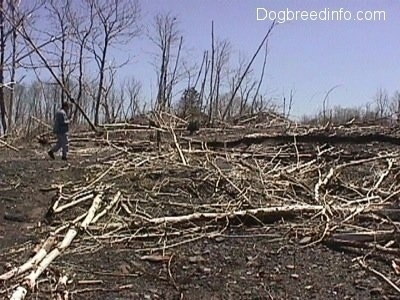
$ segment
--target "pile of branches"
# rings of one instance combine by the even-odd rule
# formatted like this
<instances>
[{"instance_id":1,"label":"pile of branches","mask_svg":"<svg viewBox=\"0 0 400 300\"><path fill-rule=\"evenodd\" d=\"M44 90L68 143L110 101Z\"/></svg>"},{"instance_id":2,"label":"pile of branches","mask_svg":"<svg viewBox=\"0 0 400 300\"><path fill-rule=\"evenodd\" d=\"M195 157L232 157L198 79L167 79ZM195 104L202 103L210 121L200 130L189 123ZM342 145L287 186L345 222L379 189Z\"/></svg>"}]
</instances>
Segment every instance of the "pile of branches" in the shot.
<instances>
[{"instance_id":1,"label":"pile of branches","mask_svg":"<svg viewBox=\"0 0 400 300\"><path fill-rule=\"evenodd\" d=\"M141 137L138 133L143 128L108 128L105 136L82 134L81 138L93 142L93 146L107 144L112 152L90 168L90 181L63 183L50 188L56 189L55 198L45 218L51 226L47 238L29 259L0 276L6 287L2 292L12 294L12 299L23 299L28 292L34 289L41 274L60 255L74 252L77 247L94 250L100 240L102 245L121 244L142 255L144 259L169 261L165 253L176 247L201 239L222 236L234 223L249 226L262 226L273 223L291 229L285 233L298 237L303 247L310 247L322 243L336 249L358 251L361 255L374 253L376 257L382 256L393 265L394 272L400 271L396 259L400 253L399 209L400 179L400 151L390 143L383 143L370 139L364 148L344 140L334 142L334 135L324 135L328 138L323 141L301 138L310 134L310 130L303 135L288 131L285 135L258 133L237 133L235 143L217 130L213 138L206 138L201 132L194 137L180 134L172 124L160 123L158 127L147 129ZM359 258L360 265L377 275L399 292L395 280L368 265L366 260ZM156 142L148 138L149 130L162 133L161 147L156 147ZM359 136L349 135L358 141ZM78 143L79 136L73 136ZM273 143L267 142L276 137Z\"/></svg>"}]
</instances>

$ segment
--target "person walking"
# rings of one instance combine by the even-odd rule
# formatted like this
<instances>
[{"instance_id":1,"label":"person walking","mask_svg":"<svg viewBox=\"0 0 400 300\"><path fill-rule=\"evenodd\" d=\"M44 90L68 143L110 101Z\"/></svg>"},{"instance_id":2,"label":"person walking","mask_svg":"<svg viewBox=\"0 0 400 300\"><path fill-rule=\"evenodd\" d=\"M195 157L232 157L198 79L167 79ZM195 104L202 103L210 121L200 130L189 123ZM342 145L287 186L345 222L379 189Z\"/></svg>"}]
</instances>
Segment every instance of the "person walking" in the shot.
<instances>
[{"instance_id":1,"label":"person walking","mask_svg":"<svg viewBox=\"0 0 400 300\"><path fill-rule=\"evenodd\" d=\"M57 142L48 152L49 157L55 160L55 153L62 149L62 160L67 160L67 157L69 145L68 136L69 128L69 124L70 120L68 118L69 103L64 101L61 107L56 113L54 120L53 132L57 138Z\"/></svg>"}]
</instances>

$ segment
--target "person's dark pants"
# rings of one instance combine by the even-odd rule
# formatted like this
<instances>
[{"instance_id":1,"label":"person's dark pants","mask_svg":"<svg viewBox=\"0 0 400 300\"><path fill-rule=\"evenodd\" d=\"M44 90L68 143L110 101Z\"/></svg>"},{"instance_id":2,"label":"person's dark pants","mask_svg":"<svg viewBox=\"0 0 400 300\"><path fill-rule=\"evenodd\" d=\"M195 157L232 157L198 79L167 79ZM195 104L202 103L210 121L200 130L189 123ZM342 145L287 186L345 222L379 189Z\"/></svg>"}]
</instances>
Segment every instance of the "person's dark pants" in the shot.
<instances>
[{"instance_id":1,"label":"person's dark pants","mask_svg":"<svg viewBox=\"0 0 400 300\"><path fill-rule=\"evenodd\" d=\"M57 143L53 146L54 147L50 150L54 153L58 152L61 148L62 150L62 157L66 159L69 148L68 134L64 133L65 134L57 134Z\"/></svg>"}]
</instances>

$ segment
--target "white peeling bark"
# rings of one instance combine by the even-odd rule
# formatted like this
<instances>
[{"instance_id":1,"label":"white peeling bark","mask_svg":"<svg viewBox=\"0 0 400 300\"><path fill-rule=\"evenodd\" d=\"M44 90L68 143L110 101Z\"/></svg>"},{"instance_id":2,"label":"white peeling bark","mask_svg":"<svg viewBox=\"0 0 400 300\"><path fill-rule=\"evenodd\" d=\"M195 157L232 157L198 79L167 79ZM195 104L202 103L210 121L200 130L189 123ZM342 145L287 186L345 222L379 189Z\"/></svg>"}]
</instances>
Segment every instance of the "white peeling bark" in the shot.
<instances>
[{"instance_id":1,"label":"white peeling bark","mask_svg":"<svg viewBox=\"0 0 400 300\"><path fill-rule=\"evenodd\" d=\"M48 252L52 246L43 246L35 256L23 266L25 266L24 269L29 270L33 266L38 263L39 263L36 269L31 272L28 276L26 276L24 281L21 285L17 287L12 296L11 299L16 300L21 300L25 299L28 289L33 289L36 284L37 280L40 276L46 269L65 249L69 247L74 239L78 233L77 229L71 227L66 234L63 240L49 253ZM92 204L85 218L82 222L80 226L81 229L86 230L88 226L92 221L97 211L100 207L102 202L102 198L103 194L99 193L93 200ZM15 268L13 273L11 273L13 270L3 275L4 276L9 273L7 276L13 275L11 277L15 276ZM47 251L40 251L45 250ZM18 273L21 274L22 272Z\"/></svg>"}]
</instances>

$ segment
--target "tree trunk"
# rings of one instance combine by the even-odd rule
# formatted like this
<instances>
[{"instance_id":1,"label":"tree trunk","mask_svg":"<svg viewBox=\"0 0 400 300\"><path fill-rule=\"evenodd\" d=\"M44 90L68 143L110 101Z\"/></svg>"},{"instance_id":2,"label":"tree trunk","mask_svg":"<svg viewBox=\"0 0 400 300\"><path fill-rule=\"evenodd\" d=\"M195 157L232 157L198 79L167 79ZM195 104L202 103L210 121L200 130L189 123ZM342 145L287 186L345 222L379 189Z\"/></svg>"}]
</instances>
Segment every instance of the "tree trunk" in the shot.
<instances>
[{"instance_id":1,"label":"tree trunk","mask_svg":"<svg viewBox=\"0 0 400 300\"><path fill-rule=\"evenodd\" d=\"M214 23L212 20L211 37L211 48L212 46L211 53L211 70L210 79L209 104L208 123L209 124L213 123L213 104L214 106L213 99L213 85L214 67L215 63L214 60L215 56L214 39Z\"/></svg>"},{"instance_id":2,"label":"tree trunk","mask_svg":"<svg viewBox=\"0 0 400 300\"><path fill-rule=\"evenodd\" d=\"M96 127L99 123L99 114L101 101L102 95L104 78L105 66L106 61L107 49L109 41L107 34L105 37L104 44L104 48L102 53L102 57L100 63L100 74L98 90L96 98L95 111L95 118L94 123Z\"/></svg>"},{"instance_id":3,"label":"tree trunk","mask_svg":"<svg viewBox=\"0 0 400 300\"><path fill-rule=\"evenodd\" d=\"M13 118L14 111L13 110L14 106L15 92L15 81L16 69L17 49L16 42L17 36L17 32L15 28L13 26L11 35L12 51L12 56L10 80L11 82L10 87L11 87L9 103L8 112L8 126L11 127L16 118L14 116L14 121ZM15 23L16 22L15 7L15 2L11 4L11 13L12 19Z\"/></svg>"},{"instance_id":4,"label":"tree trunk","mask_svg":"<svg viewBox=\"0 0 400 300\"><path fill-rule=\"evenodd\" d=\"M4 1L0 0L0 115L3 131L5 133L7 132L6 111L4 97L4 60L5 62L4 56L5 46L4 25L4 14L3 16Z\"/></svg>"}]
</instances>

